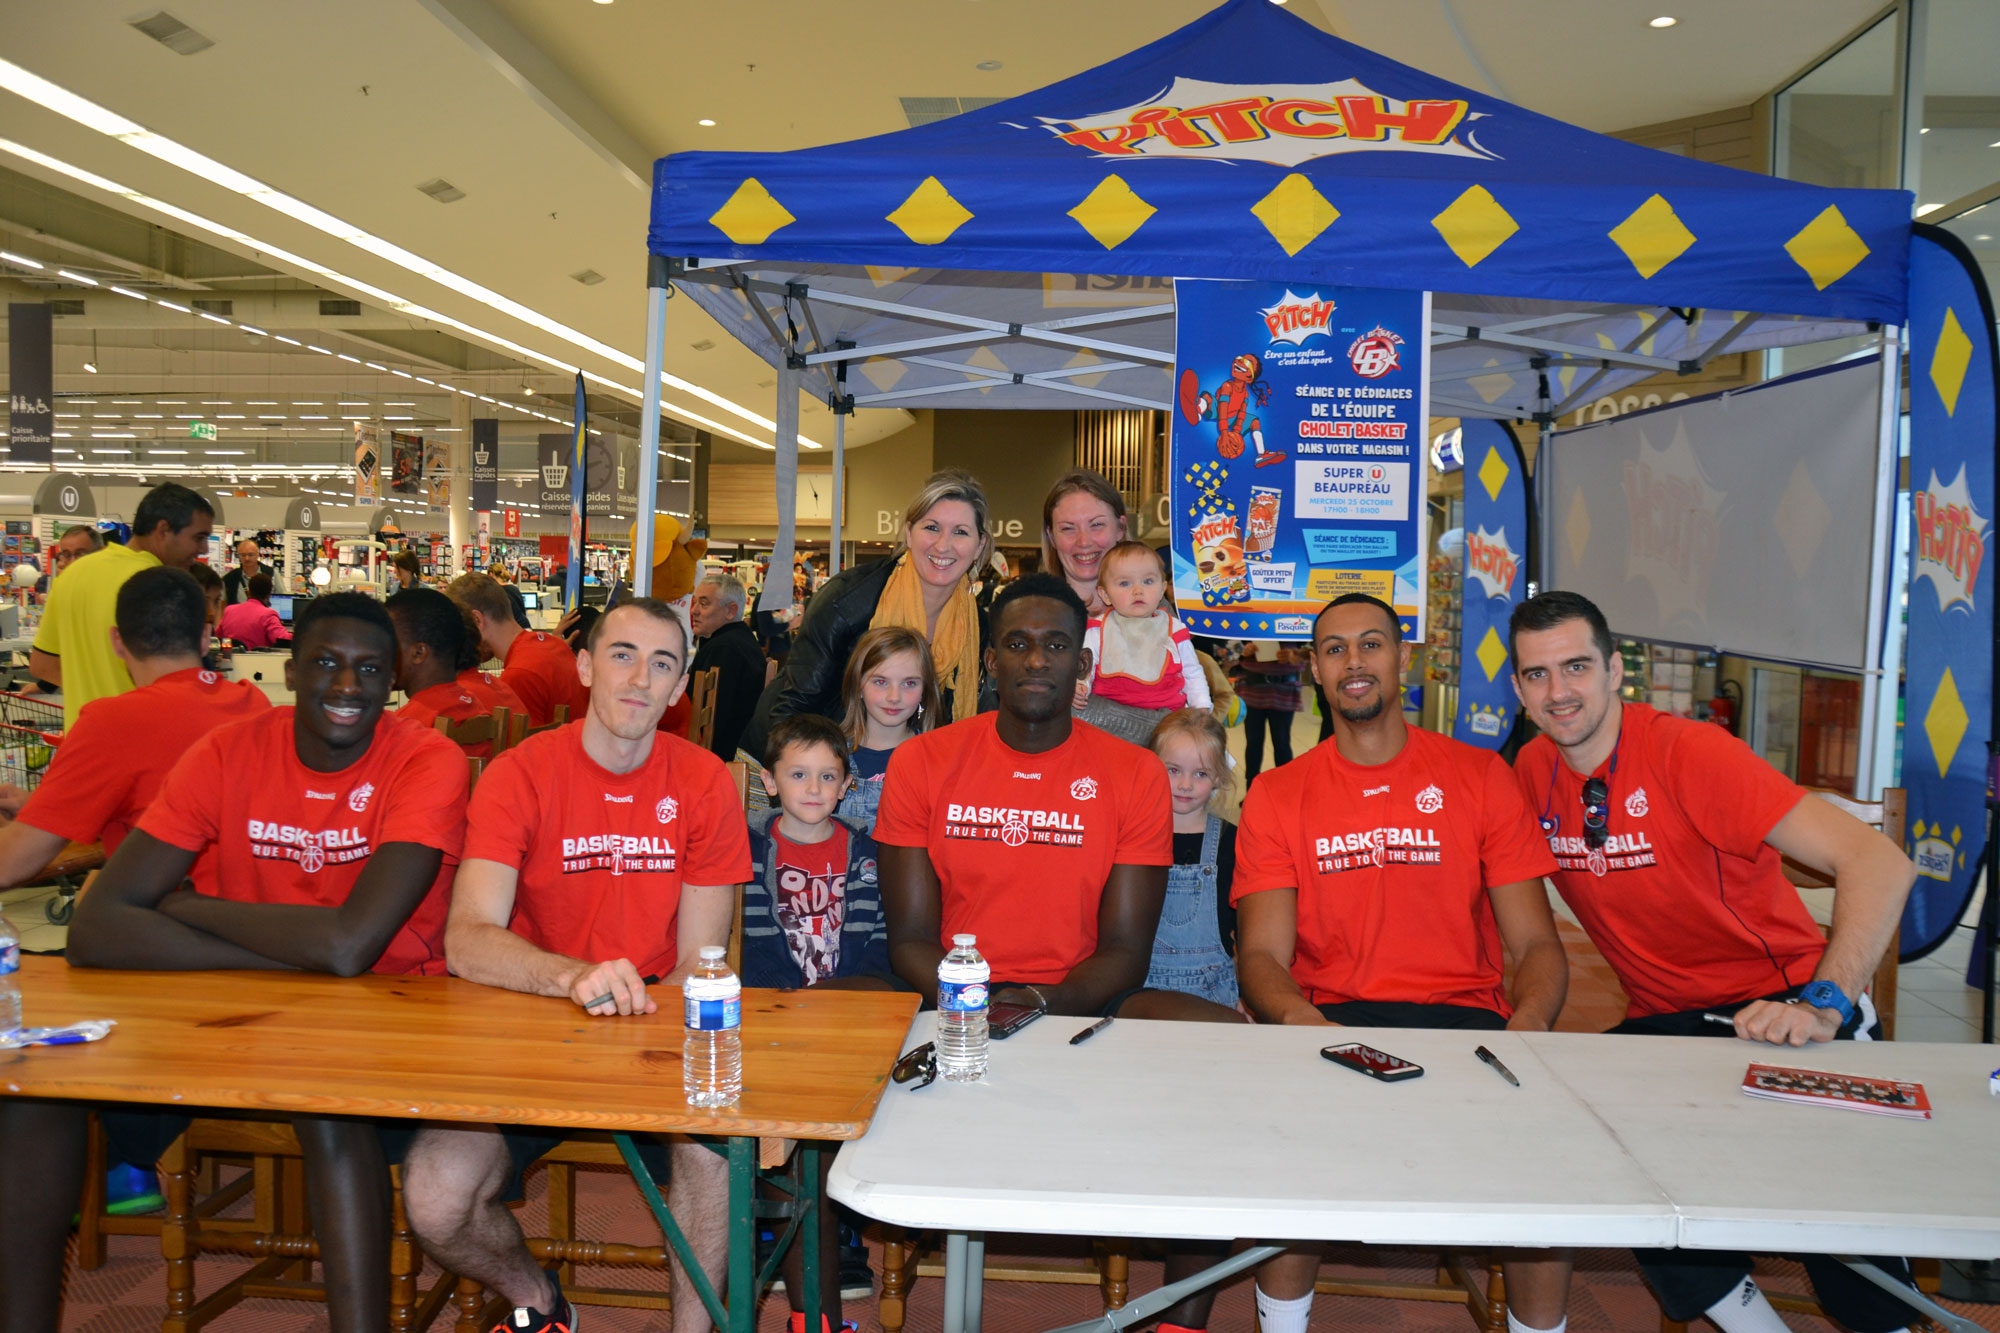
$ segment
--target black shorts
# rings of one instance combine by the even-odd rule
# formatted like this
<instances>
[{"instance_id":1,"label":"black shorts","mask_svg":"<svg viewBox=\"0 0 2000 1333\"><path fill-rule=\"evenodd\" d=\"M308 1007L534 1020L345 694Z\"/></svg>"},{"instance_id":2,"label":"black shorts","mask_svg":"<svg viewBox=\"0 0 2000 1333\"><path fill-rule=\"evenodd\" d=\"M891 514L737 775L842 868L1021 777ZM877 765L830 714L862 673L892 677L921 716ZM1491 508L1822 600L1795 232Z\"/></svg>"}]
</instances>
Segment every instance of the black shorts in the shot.
<instances>
[{"instance_id":1,"label":"black shorts","mask_svg":"<svg viewBox=\"0 0 2000 1333\"><path fill-rule=\"evenodd\" d=\"M1674 1013L1650 1015L1627 1019L1607 1031L1616 1035L1661 1035L1735 1038L1732 1026L1711 1021L1704 1016L1710 1013L1731 1018L1741 1009L1763 1000L1783 1002L1797 997L1803 989L1802 985L1768 995L1706 1006L1702 1008ZM1837 1033L1835 1040L1882 1040L1883 1036L1872 998L1864 993L1856 1005L1855 1015Z\"/></svg>"},{"instance_id":2,"label":"black shorts","mask_svg":"<svg viewBox=\"0 0 2000 1333\"><path fill-rule=\"evenodd\" d=\"M1322 1015L1331 1022L1347 1026L1425 1029L1504 1030L1508 1021L1495 1011L1473 1006L1384 1001L1352 1001L1317 1005Z\"/></svg>"},{"instance_id":3,"label":"black shorts","mask_svg":"<svg viewBox=\"0 0 2000 1333\"><path fill-rule=\"evenodd\" d=\"M188 1129L194 1117L185 1113L142 1108L99 1106L99 1116L105 1132L111 1160L151 1171L171 1144ZM359 1117L373 1122L387 1162L392 1165L399 1165L422 1123L414 1119ZM260 1118L220 1109L204 1113L203 1119Z\"/></svg>"},{"instance_id":4,"label":"black shorts","mask_svg":"<svg viewBox=\"0 0 2000 1333\"><path fill-rule=\"evenodd\" d=\"M498 1199L501 1203L513 1203L525 1198L524 1177L529 1167L570 1137L567 1133L535 1127L504 1126L496 1128L509 1156L509 1174ZM667 1142L663 1136L647 1133L633 1135L636 1149L652 1180L664 1190L670 1176Z\"/></svg>"}]
</instances>

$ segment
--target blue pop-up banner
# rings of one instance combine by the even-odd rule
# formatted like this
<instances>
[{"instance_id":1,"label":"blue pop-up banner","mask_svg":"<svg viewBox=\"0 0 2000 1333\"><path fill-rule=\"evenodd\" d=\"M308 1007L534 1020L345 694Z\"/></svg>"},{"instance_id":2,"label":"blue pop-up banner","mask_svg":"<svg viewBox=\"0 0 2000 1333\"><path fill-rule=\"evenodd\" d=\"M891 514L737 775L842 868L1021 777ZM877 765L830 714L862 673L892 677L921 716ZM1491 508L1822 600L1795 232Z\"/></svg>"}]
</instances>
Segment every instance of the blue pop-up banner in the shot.
<instances>
[{"instance_id":1,"label":"blue pop-up banner","mask_svg":"<svg viewBox=\"0 0 2000 1333\"><path fill-rule=\"evenodd\" d=\"M1956 237L1920 224L1912 241L1909 327L1910 467L1913 548L1908 603L1903 783L1909 793L1906 846L1919 871L1903 915L1900 954L1905 960L1923 955L1948 938L1965 909L1980 870L1986 826L1986 775L1993 706L1994 615L1991 549L1996 450L1994 310L1976 263Z\"/></svg>"},{"instance_id":2,"label":"blue pop-up banner","mask_svg":"<svg viewBox=\"0 0 2000 1333\"><path fill-rule=\"evenodd\" d=\"M1518 713L1518 700L1513 689L1508 623L1513 608L1524 595L1528 554L1529 515L1526 469L1516 437L1503 422L1470 418L1462 423L1461 445L1464 462L1464 551L1459 700L1451 734L1457 739L1488 750L1500 750L1511 735Z\"/></svg>"}]
</instances>

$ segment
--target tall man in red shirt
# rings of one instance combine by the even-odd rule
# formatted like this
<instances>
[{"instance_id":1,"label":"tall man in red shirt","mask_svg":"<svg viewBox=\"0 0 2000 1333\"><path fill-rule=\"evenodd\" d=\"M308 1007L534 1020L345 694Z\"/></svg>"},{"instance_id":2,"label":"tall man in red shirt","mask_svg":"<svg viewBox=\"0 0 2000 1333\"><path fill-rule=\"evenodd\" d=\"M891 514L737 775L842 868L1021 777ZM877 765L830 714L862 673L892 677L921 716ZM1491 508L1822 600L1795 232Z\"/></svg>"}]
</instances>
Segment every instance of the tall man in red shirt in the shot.
<instances>
[{"instance_id":1,"label":"tall man in red shirt","mask_svg":"<svg viewBox=\"0 0 2000 1333\"><path fill-rule=\"evenodd\" d=\"M200 738L216 728L268 709L268 697L252 682L229 682L200 666L208 642L205 596L196 581L183 570L161 567L137 573L118 590L111 643L138 688L86 704L33 794L0 786L0 808L12 816L0 829L0 888L23 884L71 842L102 842L106 853L114 853L154 798L169 768ZM205 863L195 868L198 882L205 872Z\"/></svg>"},{"instance_id":2,"label":"tall man in red shirt","mask_svg":"<svg viewBox=\"0 0 2000 1333\"><path fill-rule=\"evenodd\" d=\"M158 796L79 904L66 951L71 966L161 970L296 968L335 973L443 973L442 934L449 880L462 838L467 772L461 753L442 738L383 715L396 660L393 629L380 604L359 593L318 598L301 617L286 674L297 705L263 710L197 741L171 770ZM0 1330L55 1327L65 1234L83 1181L85 1107L0 1098L0 1142L35 1149L0 1153ZM304 1150L309 1206L326 1273L329 1320L337 1333L373 1333L387 1304L390 1190L386 1159L407 1137L366 1120L297 1116L293 1123ZM187 1122L166 1112L105 1112L105 1125L120 1158L149 1167ZM180 887L205 854L214 857L214 880L190 893Z\"/></svg>"},{"instance_id":3,"label":"tall man in red shirt","mask_svg":"<svg viewBox=\"0 0 2000 1333\"><path fill-rule=\"evenodd\" d=\"M1409 653L1394 610L1374 597L1350 593L1329 603L1315 620L1309 666L1333 708L1333 737L1251 785L1239 824L1232 898L1238 909L1238 973L1243 1000L1261 1022L1546 1031L1567 994L1567 966L1542 880L1554 867L1507 767L1496 755L1405 724L1398 695ZM1563 1328L1569 1260L1526 1251L1505 1265L1510 1327L1515 1330ZM1257 1298L1264 1333L1304 1333L1319 1259L1317 1247L1300 1245L1259 1271ZM1502 972L1506 955L1516 959L1511 993Z\"/></svg>"},{"instance_id":4,"label":"tall man in red shirt","mask_svg":"<svg viewBox=\"0 0 2000 1333\"><path fill-rule=\"evenodd\" d=\"M479 983L568 1001L601 1017L655 1013L650 983L679 984L704 946L727 942L736 892L751 870L741 798L722 763L706 750L655 730L659 715L685 688L689 640L675 611L654 599L634 599L598 619L578 662L590 704L582 718L501 754L481 778L471 809L464 861L454 887L446 947L453 973ZM505 1203L520 1196L520 1173L563 1137L534 1130L430 1127L413 1144L403 1173L408 1216L429 1253L454 1272L477 1279L515 1308L502 1328L545 1333L576 1327L554 1272L538 1270ZM671 1150L673 1214L718 1291L726 1245L727 1179L723 1161L697 1144L676 1143ZM677 1267L672 1285L676 1333L702 1333L710 1321L690 1279Z\"/></svg>"},{"instance_id":5,"label":"tall man in red shirt","mask_svg":"<svg viewBox=\"0 0 2000 1333\"><path fill-rule=\"evenodd\" d=\"M1517 606L1511 620L1516 689L1527 715L1544 733L1521 750L1516 777L1556 856L1555 884L1630 996L1628 1016L1613 1032L1697 1036L1731 1036L1732 1029L1704 1018L1709 1012L1733 1017L1735 1037L1784 1045L1880 1035L1866 988L1896 928L1915 870L1903 852L1879 833L1797 786L1720 727L1673 717L1619 698L1623 663L1600 608L1577 594L1552 590ZM1705 1313L1728 1333L1781 1333L1784 1326L1754 1282L1746 1254L1675 1250L1639 1252L1640 1263L1670 1318L1687 1322ZM1829 1257L1801 1256L1828 1315L1856 1333L1886 1333L1909 1323L1910 1309ZM1809 865L1836 884L1832 935L1825 938L1782 871L1781 855ZM1900 1260L1877 1259L1887 1271L1907 1276Z\"/></svg>"},{"instance_id":6,"label":"tall man in red shirt","mask_svg":"<svg viewBox=\"0 0 2000 1333\"><path fill-rule=\"evenodd\" d=\"M496 708L518 706L518 698L509 703L475 671L460 672L459 663L468 653L468 628L461 608L436 589L416 587L392 595L384 605L396 627L398 642L397 684L407 697L397 716L419 727L433 727L438 716L457 722L491 715ZM464 746L471 757L490 758L493 746L489 741Z\"/></svg>"},{"instance_id":7,"label":"tall man in red shirt","mask_svg":"<svg viewBox=\"0 0 2000 1333\"><path fill-rule=\"evenodd\" d=\"M875 831L892 969L934 1006L938 968L955 933L973 933L994 977L992 999L1061 1014L1240 1023L1237 1012L1192 995L1144 988L1172 859L1172 807L1165 769L1156 756L1073 717L1070 700L1090 668L1084 605L1063 579L1034 574L1007 586L992 603L984 665L997 690L998 710L922 734L898 747L889 765ZM1192 1276L1223 1256L1198 1243L1176 1243L1168 1254L1167 1281ZM1214 1292L1210 1288L1164 1312L1162 1328L1204 1328Z\"/></svg>"},{"instance_id":8,"label":"tall man in red shirt","mask_svg":"<svg viewBox=\"0 0 2000 1333\"><path fill-rule=\"evenodd\" d=\"M558 636L522 628L515 620L505 589L487 573L470 573L454 579L446 588L447 594L471 615L483 653L504 663L500 679L523 700L531 726L543 726L553 720L554 707L567 705L569 721L580 721L589 709L590 692L579 676L576 653Z\"/></svg>"}]
</instances>

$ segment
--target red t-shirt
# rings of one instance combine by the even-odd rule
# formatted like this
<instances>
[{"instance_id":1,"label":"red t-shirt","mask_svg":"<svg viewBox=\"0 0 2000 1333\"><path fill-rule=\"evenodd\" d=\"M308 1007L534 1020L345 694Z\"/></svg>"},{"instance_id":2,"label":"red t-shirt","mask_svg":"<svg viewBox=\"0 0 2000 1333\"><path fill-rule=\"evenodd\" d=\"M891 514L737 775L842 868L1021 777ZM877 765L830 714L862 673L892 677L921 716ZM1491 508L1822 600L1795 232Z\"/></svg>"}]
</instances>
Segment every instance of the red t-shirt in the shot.
<instances>
[{"instance_id":1,"label":"red t-shirt","mask_svg":"<svg viewBox=\"0 0 2000 1333\"><path fill-rule=\"evenodd\" d=\"M199 667L169 674L139 690L86 703L74 727L66 732L41 783L18 817L26 825L79 842L102 841L107 855L114 852L156 796L169 769L195 743L215 728L246 719L269 709L269 699L253 681L232 682ZM205 892L213 889L213 860L204 854L190 875Z\"/></svg>"},{"instance_id":2,"label":"red t-shirt","mask_svg":"<svg viewBox=\"0 0 2000 1333\"><path fill-rule=\"evenodd\" d=\"M503 681L498 673L487 672L476 668L470 668L459 673L456 678L459 683L467 686L482 685L493 694L495 707L507 707L511 715L526 716L526 708L519 696Z\"/></svg>"},{"instance_id":3,"label":"red t-shirt","mask_svg":"<svg viewBox=\"0 0 2000 1333\"><path fill-rule=\"evenodd\" d=\"M1805 797L1805 792L1719 726L1668 716L1644 704L1623 704L1620 740L1612 758L1593 775L1571 772L1547 737L1538 737L1519 752L1515 771L1531 811L1556 822L1548 840L1558 862L1555 884L1628 992L1631 1016L1683 1012L1767 995L1810 980L1825 949L1825 938L1783 873L1780 854L1763 840ZM1594 859L1583 838L1582 788L1588 776L1604 777L1609 785L1608 843Z\"/></svg>"},{"instance_id":4,"label":"red t-shirt","mask_svg":"<svg viewBox=\"0 0 2000 1333\"><path fill-rule=\"evenodd\" d=\"M461 678L428 687L409 697L395 715L417 726L433 729L438 716L457 722L490 715L494 709L503 706L496 692L478 680L468 682ZM491 757L492 742L477 742L459 747L469 756L484 759Z\"/></svg>"},{"instance_id":5,"label":"red t-shirt","mask_svg":"<svg viewBox=\"0 0 2000 1333\"><path fill-rule=\"evenodd\" d=\"M1487 890L1548 875L1555 865L1525 806L1512 774L1497 755L1412 727L1403 750L1387 764L1369 767L1349 763L1331 739L1251 784L1238 828L1232 903L1259 891L1297 889L1297 945L1290 972L1308 1000L1316 1004L1367 1001L1475 1006L1511 1016L1503 982L1504 957Z\"/></svg>"},{"instance_id":6,"label":"red t-shirt","mask_svg":"<svg viewBox=\"0 0 2000 1333\"><path fill-rule=\"evenodd\" d=\"M679 738L656 733L647 761L631 773L613 774L593 761L582 747L582 721L532 737L501 755L483 774L471 803L464 856L507 864L520 872L510 929L540 948L591 963L628 957L643 976L666 976L677 967L677 921L682 885L741 885L751 874L747 830L738 791L721 760Z\"/></svg>"},{"instance_id":7,"label":"red t-shirt","mask_svg":"<svg viewBox=\"0 0 2000 1333\"><path fill-rule=\"evenodd\" d=\"M997 982L1059 983L1097 948L1099 903L1113 865L1172 865L1171 799L1164 767L1153 753L1075 720L1069 740L1052 750L1032 755L1014 750L997 735L997 714L984 714L915 737L895 749L887 770L874 837L879 844L926 849L940 882L942 897L941 943L948 947L953 933L973 932Z\"/></svg>"},{"instance_id":8,"label":"red t-shirt","mask_svg":"<svg viewBox=\"0 0 2000 1333\"><path fill-rule=\"evenodd\" d=\"M845 910L845 895L850 837L845 825L832 820L833 835L817 843L798 844L783 836L774 820L771 829L776 887L774 912L793 960L800 968L807 986L837 975Z\"/></svg>"},{"instance_id":9,"label":"red t-shirt","mask_svg":"<svg viewBox=\"0 0 2000 1333\"><path fill-rule=\"evenodd\" d=\"M500 677L523 703L531 726L544 726L552 720L554 707L568 705L570 722L580 722L588 708L588 690L580 683L575 654L561 637L539 631L521 631L510 644Z\"/></svg>"},{"instance_id":10,"label":"red t-shirt","mask_svg":"<svg viewBox=\"0 0 2000 1333\"><path fill-rule=\"evenodd\" d=\"M193 852L213 848L217 863L216 896L241 902L337 907L347 900L373 849L396 842L439 848L444 860L428 893L370 969L378 973L444 975L443 933L451 884L463 839L468 770L463 754L440 735L386 714L380 719L366 754L345 769L326 774L309 769L297 758L292 706L270 708L250 720L208 733L175 766L137 827L162 841Z\"/></svg>"}]
</instances>

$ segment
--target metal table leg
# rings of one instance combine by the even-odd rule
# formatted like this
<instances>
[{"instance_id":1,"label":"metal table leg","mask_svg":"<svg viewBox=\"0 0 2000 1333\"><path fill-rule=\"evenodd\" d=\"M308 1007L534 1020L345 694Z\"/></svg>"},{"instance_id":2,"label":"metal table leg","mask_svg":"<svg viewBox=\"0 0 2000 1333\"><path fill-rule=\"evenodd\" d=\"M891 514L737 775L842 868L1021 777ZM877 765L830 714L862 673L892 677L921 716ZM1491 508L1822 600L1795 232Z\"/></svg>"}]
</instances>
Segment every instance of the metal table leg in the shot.
<instances>
[{"instance_id":1,"label":"metal table leg","mask_svg":"<svg viewBox=\"0 0 2000 1333\"><path fill-rule=\"evenodd\" d=\"M1874 1264L1854 1257L1835 1255L1834 1257L1864 1278L1943 1325L1953 1333L1982 1333L1981 1327L1972 1321L1947 1310L1920 1291L1895 1279Z\"/></svg>"},{"instance_id":2,"label":"metal table leg","mask_svg":"<svg viewBox=\"0 0 2000 1333\"><path fill-rule=\"evenodd\" d=\"M965 1299L965 1315L966 1333L981 1333L983 1306L983 1274L986 1243L984 1233L974 1233L969 1236L966 1248Z\"/></svg>"},{"instance_id":3,"label":"metal table leg","mask_svg":"<svg viewBox=\"0 0 2000 1333\"><path fill-rule=\"evenodd\" d=\"M1145 1322L1189 1295L1285 1252L1286 1246L1264 1245L1249 1248L1188 1278L1167 1285L1134 1299L1120 1309L1107 1311L1099 1318L1053 1330L1049 1333L1115 1333ZM1954 1333L1969 1333L1955 1328Z\"/></svg>"},{"instance_id":4,"label":"metal table leg","mask_svg":"<svg viewBox=\"0 0 2000 1333\"><path fill-rule=\"evenodd\" d=\"M966 1295L968 1236L960 1232L951 1232L946 1236L946 1263L943 1320L943 1333L966 1333Z\"/></svg>"}]
</instances>

